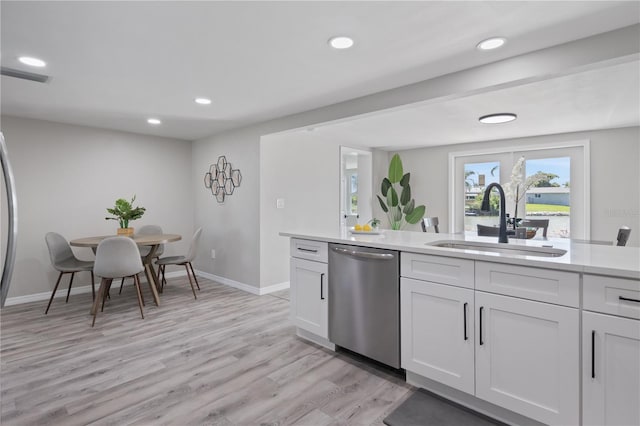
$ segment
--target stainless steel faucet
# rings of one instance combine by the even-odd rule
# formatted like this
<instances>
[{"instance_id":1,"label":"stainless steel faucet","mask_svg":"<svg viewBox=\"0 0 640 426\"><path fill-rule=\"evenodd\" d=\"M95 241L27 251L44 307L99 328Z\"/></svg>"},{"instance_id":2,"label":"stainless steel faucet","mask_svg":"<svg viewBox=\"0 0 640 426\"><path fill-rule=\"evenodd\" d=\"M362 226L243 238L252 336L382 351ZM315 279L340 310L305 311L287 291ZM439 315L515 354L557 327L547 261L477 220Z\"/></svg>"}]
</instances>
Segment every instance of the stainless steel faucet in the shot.
<instances>
[{"instance_id":1,"label":"stainless steel faucet","mask_svg":"<svg viewBox=\"0 0 640 426\"><path fill-rule=\"evenodd\" d=\"M490 211L490 192L494 187L498 189L500 197L500 208L499 231L499 236L498 243L508 243L506 224L505 197L504 191L500 184L496 183L490 183L485 190L481 208L482 211Z\"/></svg>"}]
</instances>

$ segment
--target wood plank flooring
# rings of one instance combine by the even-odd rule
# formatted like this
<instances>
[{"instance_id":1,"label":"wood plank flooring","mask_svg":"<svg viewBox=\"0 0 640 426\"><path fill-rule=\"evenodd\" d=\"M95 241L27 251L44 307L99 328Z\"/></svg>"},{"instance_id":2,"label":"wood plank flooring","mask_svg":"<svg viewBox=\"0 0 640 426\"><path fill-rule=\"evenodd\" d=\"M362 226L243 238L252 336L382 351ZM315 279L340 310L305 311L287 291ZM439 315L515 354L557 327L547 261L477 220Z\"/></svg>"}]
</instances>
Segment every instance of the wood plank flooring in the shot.
<instances>
[{"instance_id":1,"label":"wood plank flooring","mask_svg":"<svg viewBox=\"0 0 640 426\"><path fill-rule=\"evenodd\" d=\"M154 306L148 288L143 288L146 303L144 321L140 317L134 288L129 281L119 296L116 284L103 312L98 313L95 329L90 327L91 294L73 295L67 305L62 298L54 300L48 315L44 315L46 301L3 308L0 320L0 424L5 425L281 425L382 425L382 419L409 396L413 388L392 372L372 365L348 354L332 352L298 338L288 318L288 291L257 296L200 278L201 291L195 301L185 277L170 280L161 297L161 307Z\"/></svg>"}]
</instances>

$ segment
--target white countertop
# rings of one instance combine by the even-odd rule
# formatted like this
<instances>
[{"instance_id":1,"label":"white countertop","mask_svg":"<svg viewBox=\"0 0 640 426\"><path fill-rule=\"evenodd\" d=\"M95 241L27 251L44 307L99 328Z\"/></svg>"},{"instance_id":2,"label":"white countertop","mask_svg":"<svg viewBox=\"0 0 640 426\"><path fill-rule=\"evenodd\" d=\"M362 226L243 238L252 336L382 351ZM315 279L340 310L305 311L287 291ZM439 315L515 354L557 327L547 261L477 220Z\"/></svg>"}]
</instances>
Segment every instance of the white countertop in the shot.
<instances>
[{"instance_id":1,"label":"white countertop","mask_svg":"<svg viewBox=\"0 0 640 426\"><path fill-rule=\"evenodd\" d=\"M496 243L498 237L481 237L458 234L429 233L419 232L382 230L380 235L351 234L346 228L341 231L312 233L288 231L280 232L281 236L328 242L397 250L401 251L463 258L554 269L640 279L640 247L619 247L585 243L564 239L534 240L520 240L512 239L508 244L512 246L539 247L543 246L567 250L565 255L558 257L549 257L527 256L437 247L426 244L444 240L487 242Z\"/></svg>"}]
</instances>

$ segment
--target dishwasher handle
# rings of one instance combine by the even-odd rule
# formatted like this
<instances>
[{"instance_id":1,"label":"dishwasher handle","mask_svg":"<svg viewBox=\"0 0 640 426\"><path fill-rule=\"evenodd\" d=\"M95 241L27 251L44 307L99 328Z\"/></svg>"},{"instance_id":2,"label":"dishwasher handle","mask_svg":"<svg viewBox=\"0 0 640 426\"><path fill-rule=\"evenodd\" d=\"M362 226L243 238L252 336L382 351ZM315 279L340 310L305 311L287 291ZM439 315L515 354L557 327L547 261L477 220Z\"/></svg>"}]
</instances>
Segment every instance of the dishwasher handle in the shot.
<instances>
[{"instance_id":1,"label":"dishwasher handle","mask_svg":"<svg viewBox=\"0 0 640 426\"><path fill-rule=\"evenodd\" d=\"M364 252L355 250L351 250L338 247L333 247L332 250L337 253L343 254L355 257L377 260L391 260L395 258L395 255L390 253L376 253Z\"/></svg>"}]
</instances>

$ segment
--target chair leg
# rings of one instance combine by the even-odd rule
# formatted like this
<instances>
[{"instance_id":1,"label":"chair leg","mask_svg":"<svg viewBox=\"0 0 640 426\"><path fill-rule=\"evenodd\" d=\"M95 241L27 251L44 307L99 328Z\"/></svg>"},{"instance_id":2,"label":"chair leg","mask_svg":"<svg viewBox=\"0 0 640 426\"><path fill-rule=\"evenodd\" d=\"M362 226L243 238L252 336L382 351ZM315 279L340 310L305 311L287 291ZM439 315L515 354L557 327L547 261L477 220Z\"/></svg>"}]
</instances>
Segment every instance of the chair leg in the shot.
<instances>
[{"instance_id":1,"label":"chair leg","mask_svg":"<svg viewBox=\"0 0 640 426\"><path fill-rule=\"evenodd\" d=\"M188 264L191 270L192 275L196 284L198 290L200 290L200 288L199 284L197 280L197 278L192 265L191 262L188 262Z\"/></svg>"},{"instance_id":2,"label":"chair leg","mask_svg":"<svg viewBox=\"0 0 640 426\"><path fill-rule=\"evenodd\" d=\"M72 271L70 280L67 294L65 303L68 303L69 298L72 285L75 272L73 272Z\"/></svg>"},{"instance_id":3,"label":"chair leg","mask_svg":"<svg viewBox=\"0 0 640 426\"><path fill-rule=\"evenodd\" d=\"M120 295L122 291L125 278L123 277L121 280L120 291L119 289L119 293Z\"/></svg>"},{"instance_id":4,"label":"chair leg","mask_svg":"<svg viewBox=\"0 0 640 426\"><path fill-rule=\"evenodd\" d=\"M133 278L134 278L134 282L137 292L138 302L142 318L143 320L144 318L143 306L142 293L140 287L139 279L138 275L134 275Z\"/></svg>"},{"instance_id":5,"label":"chair leg","mask_svg":"<svg viewBox=\"0 0 640 426\"><path fill-rule=\"evenodd\" d=\"M140 291L140 295L142 300L142 305L145 306L146 306L145 300L142 291ZM137 275L133 276L135 282L136 276L138 279L138 283L140 283L139 276L139 275L135 274Z\"/></svg>"},{"instance_id":6,"label":"chair leg","mask_svg":"<svg viewBox=\"0 0 640 426\"><path fill-rule=\"evenodd\" d=\"M65 274L62 272L61 271L57 280L53 290L45 312L45 316L47 314L53 300L58 287L63 274Z\"/></svg>"},{"instance_id":7,"label":"chair leg","mask_svg":"<svg viewBox=\"0 0 640 426\"><path fill-rule=\"evenodd\" d=\"M105 290L108 297L110 289L113 280L112 279L108 279L107 285ZM104 307L105 301L107 297L103 297L102 300L102 304L101 311L105 310L104 309Z\"/></svg>"},{"instance_id":8,"label":"chair leg","mask_svg":"<svg viewBox=\"0 0 640 426\"><path fill-rule=\"evenodd\" d=\"M89 271L91 272L91 277L92 295L92 300L95 300L96 295L95 294L95 283L93 271Z\"/></svg>"},{"instance_id":9,"label":"chair leg","mask_svg":"<svg viewBox=\"0 0 640 426\"><path fill-rule=\"evenodd\" d=\"M107 285L108 280L107 278L103 278L102 277L100 286L98 292L98 298L96 299L92 308L93 314L92 327L94 327L98 309L97 309L99 301L102 299L104 301L105 296L106 292L105 290Z\"/></svg>"},{"instance_id":10,"label":"chair leg","mask_svg":"<svg viewBox=\"0 0 640 426\"><path fill-rule=\"evenodd\" d=\"M164 285L166 284L166 280L165 275L166 265L161 265L162 271L161 287L163 290Z\"/></svg>"},{"instance_id":11,"label":"chair leg","mask_svg":"<svg viewBox=\"0 0 640 426\"><path fill-rule=\"evenodd\" d=\"M185 263L184 265L186 269L188 278L189 278L189 282L192 289L193 294L195 299L197 300L197 298L194 285L193 284L189 270L189 268L187 264Z\"/></svg>"}]
</instances>

